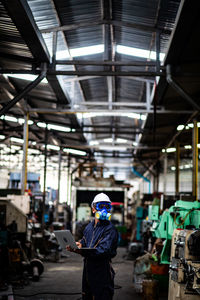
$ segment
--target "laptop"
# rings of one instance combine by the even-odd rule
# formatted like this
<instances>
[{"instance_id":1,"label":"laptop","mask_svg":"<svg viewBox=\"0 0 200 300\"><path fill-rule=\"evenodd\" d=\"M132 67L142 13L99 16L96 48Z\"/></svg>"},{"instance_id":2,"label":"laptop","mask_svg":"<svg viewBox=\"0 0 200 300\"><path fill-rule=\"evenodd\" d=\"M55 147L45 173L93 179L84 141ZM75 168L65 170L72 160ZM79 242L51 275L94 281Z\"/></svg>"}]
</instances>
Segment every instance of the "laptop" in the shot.
<instances>
[{"instance_id":1,"label":"laptop","mask_svg":"<svg viewBox=\"0 0 200 300\"><path fill-rule=\"evenodd\" d=\"M68 245L73 249L79 249L84 252L93 250L93 251L97 249L93 248L90 248L86 247L78 248L74 239L73 235L72 235L70 230L57 230L55 231L54 232L55 236L58 242L62 249L68 250L66 248L67 244Z\"/></svg>"}]
</instances>

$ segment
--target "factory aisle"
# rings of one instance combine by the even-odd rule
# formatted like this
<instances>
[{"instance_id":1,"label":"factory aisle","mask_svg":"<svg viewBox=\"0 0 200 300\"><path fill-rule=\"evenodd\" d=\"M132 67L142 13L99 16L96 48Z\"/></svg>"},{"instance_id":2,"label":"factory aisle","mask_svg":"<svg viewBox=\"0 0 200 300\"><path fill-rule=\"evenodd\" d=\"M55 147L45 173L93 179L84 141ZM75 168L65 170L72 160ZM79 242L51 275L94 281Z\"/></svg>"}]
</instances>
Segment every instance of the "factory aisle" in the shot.
<instances>
[{"instance_id":1,"label":"factory aisle","mask_svg":"<svg viewBox=\"0 0 200 300\"><path fill-rule=\"evenodd\" d=\"M57 263L45 263L45 271L40 278L39 282L32 282L24 288L15 290L15 294L27 296L23 297L15 296L15 300L29 299L31 300L35 299L46 300L64 300L62 299L76 300L81 299L81 294L69 295L69 293L81 293L82 262L82 257L74 253L70 253L68 258L63 258ZM141 295L136 294L133 288L132 278L133 268L133 261L123 259L123 257L126 252L126 248L118 248L118 255L113 260L113 267L116 273L115 282L116 288L115 293L114 300L120 300L124 299L129 300L138 300L143 299ZM62 293L66 295L58 295ZM45 294L38 294L43 293Z\"/></svg>"}]
</instances>

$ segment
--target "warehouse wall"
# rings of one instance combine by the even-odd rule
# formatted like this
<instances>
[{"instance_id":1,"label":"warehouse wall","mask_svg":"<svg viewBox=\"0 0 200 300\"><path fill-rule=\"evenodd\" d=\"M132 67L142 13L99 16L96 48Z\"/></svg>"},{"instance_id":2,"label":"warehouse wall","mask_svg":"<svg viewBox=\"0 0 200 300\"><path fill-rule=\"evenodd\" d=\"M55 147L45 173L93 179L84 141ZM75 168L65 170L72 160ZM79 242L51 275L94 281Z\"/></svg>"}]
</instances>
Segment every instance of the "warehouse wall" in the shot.
<instances>
[{"instance_id":1,"label":"warehouse wall","mask_svg":"<svg viewBox=\"0 0 200 300\"><path fill-rule=\"evenodd\" d=\"M184 170L180 171L179 184L179 191L182 192L192 192L192 174L191 170ZM175 172L171 172L167 174L166 179L166 190L167 194L174 194L175 192ZM164 182L164 177L162 173L159 177L159 192L163 192Z\"/></svg>"},{"instance_id":2,"label":"warehouse wall","mask_svg":"<svg viewBox=\"0 0 200 300\"><path fill-rule=\"evenodd\" d=\"M8 187L9 173L9 171L8 170L0 169L0 179L1 177L0 184L0 189L4 188L3 189Z\"/></svg>"},{"instance_id":3,"label":"warehouse wall","mask_svg":"<svg viewBox=\"0 0 200 300\"><path fill-rule=\"evenodd\" d=\"M192 193L192 171L191 169L189 170L180 170L180 175L179 192L185 192ZM175 172L171 171L172 172L167 173L166 180L166 194L170 195L174 195L175 193ZM138 189L141 195L147 193L148 195L149 191L149 186L148 182L147 182L142 179L138 179L139 185ZM159 179L158 192L163 193L164 189L164 175L160 173ZM200 175L199 173L198 180L198 197L200 200ZM151 175L151 194L153 191L153 179Z\"/></svg>"}]
</instances>

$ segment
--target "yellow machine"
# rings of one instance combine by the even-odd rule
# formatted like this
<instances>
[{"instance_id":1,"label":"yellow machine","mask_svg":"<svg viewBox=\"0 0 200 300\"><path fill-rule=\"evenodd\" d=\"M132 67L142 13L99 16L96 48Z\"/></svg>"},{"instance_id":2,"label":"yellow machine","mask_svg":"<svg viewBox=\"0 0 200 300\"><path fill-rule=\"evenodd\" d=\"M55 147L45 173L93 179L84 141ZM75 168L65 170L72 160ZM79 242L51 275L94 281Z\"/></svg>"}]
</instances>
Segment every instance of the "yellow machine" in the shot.
<instances>
[{"instance_id":1,"label":"yellow machine","mask_svg":"<svg viewBox=\"0 0 200 300\"><path fill-rule=\"evenodd\" d=\"M172 237L170 266L169 285L169 291L168 300L200 300L200 229L193 230L181 229L175 229Z\"/></svg>"}]
</instances>

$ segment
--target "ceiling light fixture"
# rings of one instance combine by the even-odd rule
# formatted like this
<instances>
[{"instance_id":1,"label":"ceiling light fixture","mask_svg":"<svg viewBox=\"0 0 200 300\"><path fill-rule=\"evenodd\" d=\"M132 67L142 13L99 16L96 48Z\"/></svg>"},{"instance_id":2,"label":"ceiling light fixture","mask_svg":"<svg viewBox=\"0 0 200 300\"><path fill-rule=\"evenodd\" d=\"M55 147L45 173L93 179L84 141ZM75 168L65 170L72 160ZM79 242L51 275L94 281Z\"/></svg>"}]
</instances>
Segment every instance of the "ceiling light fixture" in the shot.
<instances>
[{"instance_id":1,"label":"ceiling light fixture","mask_svg":"<svg viewBox=\"0 0 200 300\"><path fill-rule=\"evenodd\" d=\"M103 146L99 146L99 150L114 151L125 151L128 149L126 147L118 146L107 146L101 145Z\"/></svg>"},{"instance_id":2,"label":"ceiling light fixture","mask_svg":"<svg viewBox=\"0 0 200 300\"><path fill-rule=\"evenodd\" d=\"M136 119L146 120L146 115L142 114L122 112L112 111L106 111L98 112L99 111L95 112L79 113L76 114L78 119L86 118L101 117L110 116L123 117L127 117L131 118Z\"/></svg>"},{"instance_id":3,"label":"ceiling light fixture","mask_svg":"<svg viewBox=\"0 0 200 300\"><path fill-rule=\"evenodd\" d=\"M23 144L24 142L24 140L19 138L13 137L10 138L11 142L14 142Z\"/></svg>"},{"instance_id":4,"label":"ceiling light fixture","mask_svg":"<svg viewBox=\"0 0 200 300\"><path fill-rule=\"evenodd\" d=\"M64 148L63 151L69 153L79 155L85 156L87 153L87 152L79 150L68 148Z\"/></svg>"},{"instance_id":5,"label":"ceiling light fixture","mask_svg":"<svg viewBox=\"0 0 200 300\"><path fill-rule=\"evenodd\" d=\"M73 131L74 133L75 129L70 130L72 129L71 128L63 126L52 124L48 124L41 122L37 122L37 126L42 128L46 128L46 126L48 130L52 130L50 129L59 131L68 132Z\"/></svg>"},{"instance_id":6,"label":"ceiling light fixture","mask_svg":"<svg viewBox=\"0 0 200 300\"><path fill-rule=\"evenodd\" d=\"M60 150L60 147L59 146L47 144L47 149L52 150L60 151L58 150Z\"/></svg>"}]
</instances>

